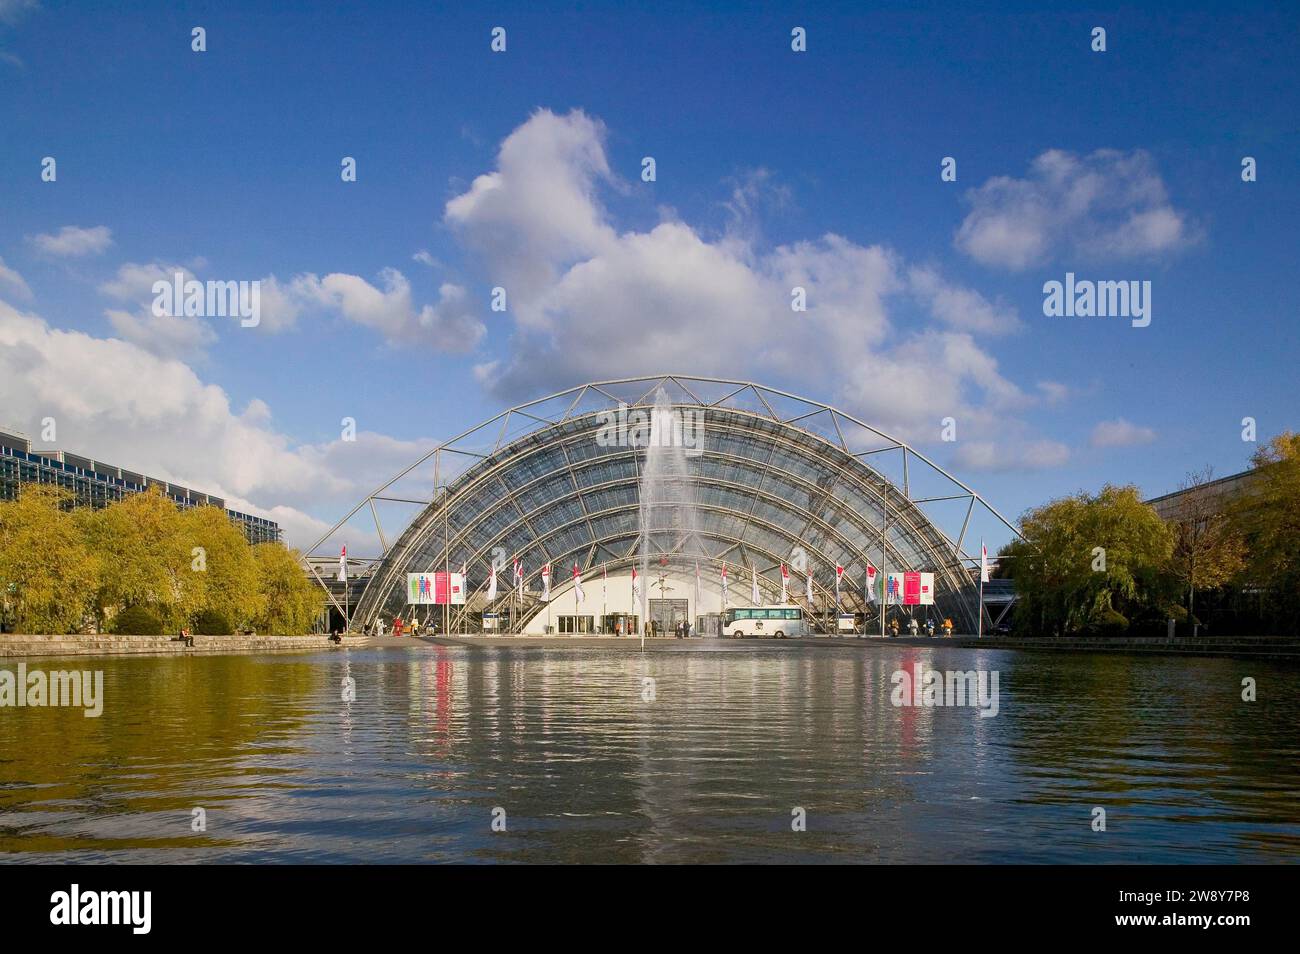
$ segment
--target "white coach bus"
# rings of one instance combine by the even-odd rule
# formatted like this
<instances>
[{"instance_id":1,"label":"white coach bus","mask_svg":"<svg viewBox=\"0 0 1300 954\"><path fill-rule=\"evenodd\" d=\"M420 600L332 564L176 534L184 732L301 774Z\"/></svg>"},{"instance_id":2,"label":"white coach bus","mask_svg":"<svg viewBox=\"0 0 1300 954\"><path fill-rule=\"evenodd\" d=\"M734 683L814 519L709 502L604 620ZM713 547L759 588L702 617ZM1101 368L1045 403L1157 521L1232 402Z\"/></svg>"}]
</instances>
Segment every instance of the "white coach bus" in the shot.
<instances>
[{"instance_id":1,"label":"white coach bus","mask_svg":"<svg viewBox=\"0 0 1300 954\"><path fill-rule=\"evenodd\" d=\"M723 635L730 637L759 636L770 636L778 638L800 637L810 635L811 631L803 610L799 606L781 605L756 606L727 609L723 621Z\"/></svg>"}]
</instances>

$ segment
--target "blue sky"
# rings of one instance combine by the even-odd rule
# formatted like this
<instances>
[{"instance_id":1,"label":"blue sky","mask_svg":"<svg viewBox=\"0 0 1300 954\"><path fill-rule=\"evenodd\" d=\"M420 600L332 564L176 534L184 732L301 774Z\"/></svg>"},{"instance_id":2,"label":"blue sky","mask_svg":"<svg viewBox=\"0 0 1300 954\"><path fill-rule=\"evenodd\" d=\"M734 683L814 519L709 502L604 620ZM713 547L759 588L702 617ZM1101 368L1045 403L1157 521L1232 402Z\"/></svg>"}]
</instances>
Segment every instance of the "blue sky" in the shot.
<instances>
[{"instance_id":1,"label":"blue sky","mask_svg":"<svg viewBox=\"0 0 1300 954\"><path fill-rule=\"evenodd\" d=\"M1261 439L1297 424L1295 231L1300 201L1296 10L1272 5L1094 6L1082 14L1057 5L819 5L529 4L377 4L322 11L313 4L141 4L122 11L95 3L0 1L0 420L37 436L47 414L59 421L59 445L220 493L280 518L299 544L427 444L515 402L589 379L676 370L755 380L839 405L914 442L1012 516L1051 497L1115 480L1161 494L1207 463L1224 475L1247 464L1240 419L1257 417ZM180 264L201 280L274 279L282 292L259 329L203 318L173 329L148 321L147 276ZM1044 317L1042 284L1070 271L1083 278L1152 282L1152 321ZM808 287L809 313L790 313L789 288ZM342 417L357 418L360 441L339 442ZM940 442L940 418L956 417L958 441ZM490 312L489 293L505 286L511 309ZM340 181L341 157L357 158L357 182ZM1258 182L1241 182L1241 157L1257 159ZM807 53L790 50L792 27L807 28ZM506 52L488 49L493 26L507 28ZM656 158L657 182L640 181L642 156ZM940 181L942 157L957 159L957 182ZM42 157L57 158L57 181L40 181ZM207 52L191 51L193 26L207 29ZM1092 27L1106 28L1107 51L1090 50Z\"/></svg>"}]
</instances>

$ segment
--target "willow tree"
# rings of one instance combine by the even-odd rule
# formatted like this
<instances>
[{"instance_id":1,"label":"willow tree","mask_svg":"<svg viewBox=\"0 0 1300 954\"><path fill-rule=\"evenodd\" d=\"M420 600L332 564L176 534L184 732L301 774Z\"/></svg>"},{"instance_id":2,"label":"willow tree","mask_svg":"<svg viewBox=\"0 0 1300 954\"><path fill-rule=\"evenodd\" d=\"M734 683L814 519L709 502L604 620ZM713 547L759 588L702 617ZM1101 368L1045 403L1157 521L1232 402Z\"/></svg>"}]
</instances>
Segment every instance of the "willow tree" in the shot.
<instances>
[{"instance_id":1,"label":"willow tree","mask_svg":"<svg viewBox=\"0 0 1300 954\"><path fill-rule=\"evenodd\" d=\"M250 627L262 613L263 598L259 581L259 566L251 546L242 530L227 515L223 509L213 506L201 506L181 512L177 524L182 547L189 555L189 572L183 583L189 589L186 602L192 615L207 612L220 615L230 626L232 631Z\"/></svg>"},{"instance_id":2,"label":"willow tree","mask_svg":"<svg viewBox=\"0 0 1300 954\"><path fill-rule=\"evenodd\" d=\"M300 635L308 632L321 606L325 594L303 571L300 554L277 543L262 543L253 548L258 567L261 590L262 610L257 625L258 631L277 635Z\"/></svg>"},{"instance_id":3,"label":"willow tree","mask_svg":"<svg viewBox=\"0 0 1300 954\"><path fill-rule=\"evenodd\" d=\"M51 485L23 484L16 500L0 503L0 596L18 632L36 634L62 634L79 631L91 607L98 583L99 563L84 542L71 514L64 508L71 498L70 492Z\"/></svg>"},{"instance_id":4,"label":"willow tree","mask_svg":"<svg viewBox=\"0 0 1300 954\"><path fill-rule=\"evenodd\" d=\"M1132 613L1160 603L1167 587L1167 567L1173 544L1170 530L1152 508L1142 502L1136 487L1107 485L1095 495L1082 493L1054 500L1023 515L1021 523L1023 538L1005 546L1000 554L1013 565L1019 602L1016 617L1018 630L1031 633L1077 633L1115 613Z\"/></svg>"},{"instance_id":5,"label":"willow tree","mask_svg":"<svg viewBox=\"0 0 1300 954\"><path fill-rule=\"evenodd\" d=\"M118 612L130 606L145 607L158 613L167 628L176 630L185 625L202 604L202 586L194 580L192 548L182 531L181 515L175 505L154 488L144 492L130 495L101 510L81 510L76 514L91 549L100 562L99 584L95 596L95 607L102 627Z\"/></svg>"}]
</instances>

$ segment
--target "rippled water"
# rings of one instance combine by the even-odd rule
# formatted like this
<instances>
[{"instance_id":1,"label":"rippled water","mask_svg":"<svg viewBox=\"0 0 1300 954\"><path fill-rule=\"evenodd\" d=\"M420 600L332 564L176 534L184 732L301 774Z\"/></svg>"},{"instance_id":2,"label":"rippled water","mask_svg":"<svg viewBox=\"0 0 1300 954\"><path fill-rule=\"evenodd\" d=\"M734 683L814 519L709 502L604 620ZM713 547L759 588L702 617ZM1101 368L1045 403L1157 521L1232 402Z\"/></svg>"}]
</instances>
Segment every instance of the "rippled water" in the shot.
<instances>
[{"instance_id":1,"label":"rippled water","mask_svg":"<svg viewBox=\"0 0 1300 954\"><path fill-rule=\"evenodd\" d=\"M0 860L154 861L1151 862L1284 861L1300 851L1300 670L1293 666L1234 660L1038 654L935 647L695 641L652 644L648 654L595 648L435 647L251 656L28 660L29 667L103 669L107 705L98 720L67 709L0 709ZM985 719L973 708L902 708L891 705L891 673L918 664L943 670L998 670L999 714ZM1259 702L1241 702L1242 677L1257 679ZM1107 831L1092 831L1093 806L1107 809ZM191 831L192 808L206 810L206 832ZM340 701L344 676L355 679L356 701ZM504 809L506 832L492 832L492 809ZM795 808L806 810L807 831L791 831ZM643 702L645 676L655 679L655 701Z\"/></svg>"}]
</instances>

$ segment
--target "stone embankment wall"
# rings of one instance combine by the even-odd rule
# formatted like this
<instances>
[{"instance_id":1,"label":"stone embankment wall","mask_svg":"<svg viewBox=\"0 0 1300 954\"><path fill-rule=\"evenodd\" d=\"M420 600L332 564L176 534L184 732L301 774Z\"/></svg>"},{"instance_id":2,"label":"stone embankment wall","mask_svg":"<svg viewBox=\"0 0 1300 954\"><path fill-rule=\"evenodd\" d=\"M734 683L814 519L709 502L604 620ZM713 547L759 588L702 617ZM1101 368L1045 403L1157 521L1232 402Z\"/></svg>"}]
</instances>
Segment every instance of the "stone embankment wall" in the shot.
<instances>
[{"instance_id":1,"label":"stone embankment wall","mask_svg":"<svg viewBox=\"0 0 1300 954\"><path fill-rule=\"evenodd\" d=\"M325 635L283 636L238 636L234 635L214 636L195 635L193 648L169 636L93 635L38 635L0 634L0 657L142 654L165 654L174 655L323 649L334 645Z\"/></svg>"}]
</instances>

